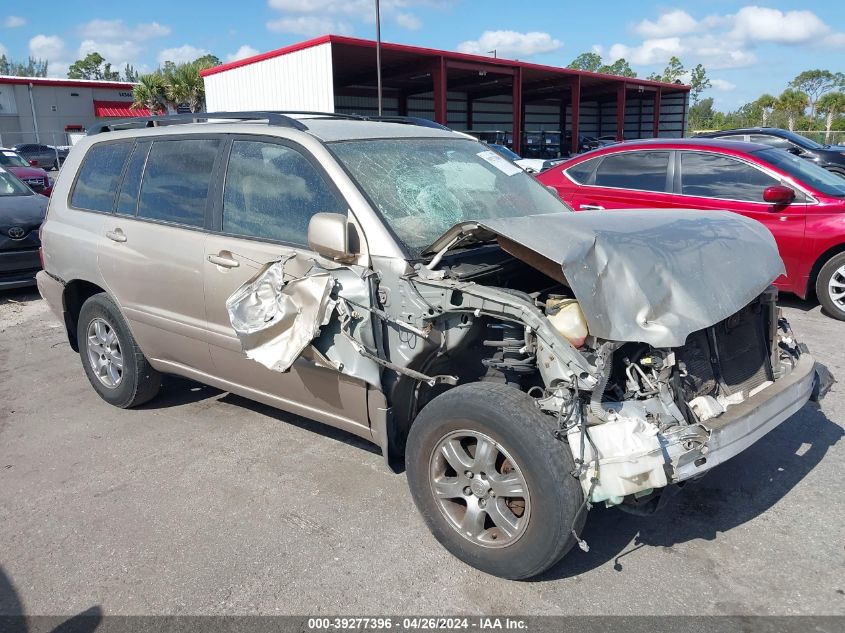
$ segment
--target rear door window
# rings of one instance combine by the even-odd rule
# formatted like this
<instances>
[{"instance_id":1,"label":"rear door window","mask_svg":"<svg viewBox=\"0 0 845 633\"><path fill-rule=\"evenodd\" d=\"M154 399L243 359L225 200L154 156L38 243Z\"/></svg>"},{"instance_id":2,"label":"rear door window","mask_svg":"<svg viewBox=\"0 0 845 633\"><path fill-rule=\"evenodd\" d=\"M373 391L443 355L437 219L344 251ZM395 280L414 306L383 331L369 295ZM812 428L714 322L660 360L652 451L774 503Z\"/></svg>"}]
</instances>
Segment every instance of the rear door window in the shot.
<instances>
[{"instance_id":1,"label":"rear door window","mask_svg":"<svg viewBox=\"0 0 845 633\"><path fill-rule=\"evenodd\" d=\"M681 152L681 193L685 195L741 201L763 202L763 192L765 188L780 184L779 180L744 162L730 157L704 152Z\"/></svg>"},{"instance_id":2,"label":"rear door window","mask_svg":"<svg viewBox=\"0 0 845 633\"><path fill-rule=\"evenodd\" d=\"M306 246L308 225L312 215L321 212L346 213L346 206L315 167L302 153L288 146L271 142L235 140L232 145L225 183L222 219L222 229L224 233Z\"/></svg>"},{"instance_id":3,"label":"rear door window","mask_svg":"<svg viewBox=\"0 0 845 633\"><path fill-rule=\"evenodd\" d=\"M206 211L213 170L220 144L220 139L169 139L154 141L147 159L138 202L138 217L196 227L204 227L206 223Z\"/></svg>"},{"instance_id":4,"label":"rear door window","mask_svg":"<svg viewBox=\"0 0 845 633\"><path fill-rule=\"evenodd\" d=\"M670 151L634 151L606 155L596 170L595 181L595 186L658 192L667 192L667 174L670 156Z\"/></svg>"},{"instance_id":5,"label":"rear door window","mask_svg":"<svg viewBox=\"0 0 845 633\"><path fill-rule=\"evenodd\" d=\"M124 165L133 146L132 140L127 142L104 143L96 145L90 148L84 159L71 195L71 206L76 208L109 213L113 211L115 196Z\"/></svg>"},{"instance_id":6,"label":"rear door window","mask_svg":"<svg viewBox=\"0 0 845 633\"><path fill-rule=\"evenodd\" d=\"M134 216L137 212L138 198L145 162L151 146L151 141L141 141L136 144L128 163L118 197L116 213L122 215Z\"/></svg>"}]
</instances>

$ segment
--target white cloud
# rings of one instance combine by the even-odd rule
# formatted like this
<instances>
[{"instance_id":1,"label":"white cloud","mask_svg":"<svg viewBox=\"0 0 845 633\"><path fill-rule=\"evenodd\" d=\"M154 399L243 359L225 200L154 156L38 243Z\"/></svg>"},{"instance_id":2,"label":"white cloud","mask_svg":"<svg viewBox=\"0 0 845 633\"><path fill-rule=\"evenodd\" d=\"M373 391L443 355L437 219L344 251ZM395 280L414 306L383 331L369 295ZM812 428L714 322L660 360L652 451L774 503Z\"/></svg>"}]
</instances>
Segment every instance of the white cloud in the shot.
<instances>
[{"instance_id":1,"label":"white cloud","mask_svg":"<svg viewBox=\"0 0 845 633\"><path fill-rule=\"evenodd\" d=\"M719 91L728 92L732 91L736 88L736 84L729 81L722 79L714 78L710 80L712 88Z\"/></svg>"},{"instance_id":2,"label":"white cloud","mask_svg":"<svg viewBox=\"0 0 845 633\"><path fill-rule=\"evenodd\" d=\"M297 17L282 18L275 20L269 21L266 26L270 31L282 33L290 33L307 37L328 34L347 34L352 32L352 28L348 23L315 16L299 16Z\"/></svg>"},{"instance_id":3,"label":"white cloud","mask_svg":"<svg viewBox=\"0 0 845 633\"><path fill-rule=\"evenodd\" d=\"M614 60L624 58L634 65L649 65L662 63L666 61L672 56L680 56L684 51L680 37L670 37L668 38L646 39L641 45L632 47L621 44L615 44L611 46L606 57L607 60Z\"/></svg>"},{"instance_id":4,"label":"white cloud","mask_svg":"<svg viewBox=\"0 0 845 633\"><path fill-rule=\"evenodd\" d=\"M237 51L226 56L226 61L229 62L235 61L243 59L256 55L260 52L249 45L243 44Z\"/></svg>"},{"instance_id":5,"label":"white cloud","mask_svg":"<svg viewBox=\"0 0 845 633\"><path fill-rule=\"evenodd\" d=\"M643 38L638 44L616 43L609 47L594 46L594 50L603 56L604 61L609 63L622 56L634 65L657 66L665 64L671 56L679 56L689 67L701 62L709 70L747 66L757 63L757 57L753 50L758 44L767 43L790 45L816 45L830 47L845 47L845 33L835 32L814 13L806 10L785 11L749 5L732 14L716 14L697 19L685 11L678 9L665 10L654 20L645 19L633 26L633 31Z\"/></svg>"},{"instance_id":6,"label":"white cloud","mask_svg":"<svg viewBox=\"0 0 845 633\"><path fill-rule=\"evenodd\" d=\"M272 31L297 33L303 35L312 35L339 32L338 27L342 28L344 33L353 31L349 21L362 22L370 25L375 21L373 0L268 0L269 7L282 13L282 17L267 22L267 28ZM415 8L425 6L443 9L457 0L381 0L380 7L382 21L391 21L406 29L417 30L423 26L421 19L411 11Z\"/></svg>"},{"instance_id":7,"label":"white cloud","mask_svg":"<svg viewBox=\"0 0 845 633\"><path fill-rule=\"evenodd\" d=\"M738 40L748 40L764 42L775 42L787 44L797 44L810 42L817 38L828 34L831 30L820 18L810 11L804 10L781 12L780 10L755 6L746 6L739 10L733 17L733 27L731 35Z\"/></svg>"},{"instance_id":8,"label":"white cloud","mask_svg":"<svg viewBox=\"0 0 845 633\"><path fill-rule=\"evenodd\" d=\"M523 58L538 54L551 52L559 49L562 45L560 41L551 37L547 32L532 32L524 33L508 30L498 30L496 31L486 31L476 40L470 40L462 42L457 46L460 52L475 54L488 54L489 51L495 50L498 57L514 57Z\"/></svg>"},{"instance_id":9,"label":"white cloud","mask_svg":"<svg viewBox=\"0 0 845 633\"><path fill-rule=\"evenodd\" d=\"M157 57L157 61L161 64L167 61L171 61L177 64L190 62L205 55L210 54L208 50L195 47L191 45L186 44L179 47L168 48L160 51Z\"/></svg>"},{"instance_id":10,"label":"white cloud","mask_svg":"<svg viewBox=\"0 0 845 633\"><path fill-rule=\"evenodd\" d=\"M11 15L7 16L3 22L3 26L6 28L17 28L26 25L26 19L18 16Z\"/></svg>"},{"instance_id":11,"label":"white cloud","mask_svg":"<svg viewBox=\"0 0 845 633\"><path fill-rule=\"evenodd\" d=\"M120 69L127 64L136 65L138 59L146 53L152 40L167 36L171 33L171 29L157 22L143 23L128 25L121 20L109 20L95 19L86 23L79 28L79 33L82 39L78 48L77 54L81 58L92 52L97 52L105 58L107 62L111 63L113 68Z\"/></svg>"},{"instance_id":12,"label":"white cloud","mask_svg":"<svg viewBox=\"0 0 845 633\"><path fill-rule=\"evenodd\" d=\"M57 36L49 36L42 34L37 34L29 40L29 54L38 59L45 59L49 61L57 60L63 58L66 52L64 40Z\"/></svg>"},{"instance_id":13,"label":"white cloud","mask_svg":"<svg viewBox=\"0 0 845 633\"><path fill-rule=\"evenodd\" d=\"M686 34L694 31L698 29L700 24L685 11L678 9L663 12L656 21L644 20L637 24L634 29L635 32L645 38L662 38Z\"/></svg>"},{"instance_id":14,"label":"white cloud","mask_svg":"<svg viewBox=\"0 0 845 633\"><path fill-rule=\"evenodd\" d=\"M121 19L109 20L95 19L83 25L79 30L81 37L85 39L109 40L113 41L122 40L131 40L137 42L145 41L166 36L171 33L171 29L157 22L145 23L140 23L133 26L126 25Z\"/></svg>"}]
</instances>

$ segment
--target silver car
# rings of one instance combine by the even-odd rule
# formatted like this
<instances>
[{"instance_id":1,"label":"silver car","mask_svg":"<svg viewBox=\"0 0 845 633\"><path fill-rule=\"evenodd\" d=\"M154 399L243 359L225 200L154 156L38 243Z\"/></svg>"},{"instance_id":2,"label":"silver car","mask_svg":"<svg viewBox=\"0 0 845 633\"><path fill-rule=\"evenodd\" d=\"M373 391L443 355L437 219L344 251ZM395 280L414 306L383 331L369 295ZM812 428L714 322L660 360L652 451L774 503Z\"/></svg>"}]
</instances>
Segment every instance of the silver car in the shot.
<instances>
[{"instance_id":1,"label":"silver car","mask_svg":"<svg viewBox=\"0 0 845 633\"><path fill-rule=\"evenodd\" d=\"M830 381L780 315L771 283L784 269L773 240L764 226L735 214L688 211L571 212L554 194L482 143L447 130L334 115L297 117L274 113L201 115L204 123L171 116L147 128L106 129L81 140L58 177L43 230L44 271L38 275L39 290L63 323L94 391L116 407L134 407L155 397L163 374L178 374L348 431L378 444L390 465L405 468L414 501L433 534L455 556L488 573L514 579L533 577L556 563L580 538L590 506L600 503L644 512L657 508L668 492L744 450L824 391Z\"/></svg>"}]
</instances>

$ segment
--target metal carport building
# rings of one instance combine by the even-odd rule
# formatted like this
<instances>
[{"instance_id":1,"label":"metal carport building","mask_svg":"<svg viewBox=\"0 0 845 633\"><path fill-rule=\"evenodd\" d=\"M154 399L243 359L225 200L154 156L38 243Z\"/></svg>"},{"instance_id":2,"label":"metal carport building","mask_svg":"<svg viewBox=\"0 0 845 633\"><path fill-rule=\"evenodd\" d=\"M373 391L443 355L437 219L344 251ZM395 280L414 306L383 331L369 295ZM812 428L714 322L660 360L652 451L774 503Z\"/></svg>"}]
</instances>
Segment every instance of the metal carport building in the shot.
<instances>
[{"instance_id":1,"label":"metal carport building","mask_svg":"<svg viewBox=\"0 0 845 633\"><path fill-rule=\"evenodd\" d=\"M475 133L499 130L506 133L502 138L518 153L532 143L545 142L539 132L565 132L564 139L571 135L571 151L577 151L579 134L594 136L614 135L617 140L659 137L683 137L686 126L689 86L586 72L519 61L382 42L383 114L429 118L457 130ZM309 110L367 115L377 115L376 78L376 46L375 41L334 35L324 36L202 71L208 111L270 110Z\"/></svg>"}]
</instances>

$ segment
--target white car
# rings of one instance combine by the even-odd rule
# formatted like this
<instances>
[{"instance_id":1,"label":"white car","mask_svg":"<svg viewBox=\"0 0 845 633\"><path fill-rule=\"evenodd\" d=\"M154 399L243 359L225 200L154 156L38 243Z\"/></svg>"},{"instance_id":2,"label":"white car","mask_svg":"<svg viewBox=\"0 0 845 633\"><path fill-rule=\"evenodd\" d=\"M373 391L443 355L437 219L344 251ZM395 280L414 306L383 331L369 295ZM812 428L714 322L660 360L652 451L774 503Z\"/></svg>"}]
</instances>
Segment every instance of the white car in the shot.
<instances>
[{"instance_id":1,"label":"white car","mask_svg":"<svg viewBox=\"0 0 845 633\"><path fill-rule=\"evenodd\" d=\"M528 173L539 173L554 166L555 165L564 162L566 158L543 159L541 158L523 158L504 145L494 144L487 145L509 160L513 162Z\"/></svg>"}]
</instances>

